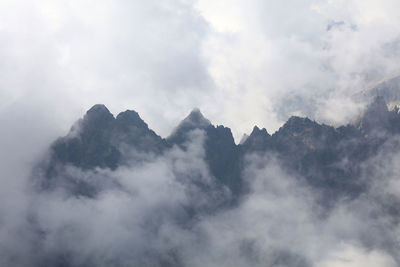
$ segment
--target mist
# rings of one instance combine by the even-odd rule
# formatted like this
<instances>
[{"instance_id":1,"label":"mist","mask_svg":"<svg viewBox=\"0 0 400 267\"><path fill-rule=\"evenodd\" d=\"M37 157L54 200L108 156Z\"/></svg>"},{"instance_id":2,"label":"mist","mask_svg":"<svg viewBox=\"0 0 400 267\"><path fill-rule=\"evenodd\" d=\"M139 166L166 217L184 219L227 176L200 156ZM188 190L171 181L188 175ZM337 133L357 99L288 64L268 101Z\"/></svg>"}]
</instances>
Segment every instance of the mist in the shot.
<instances>
[{"instance_id":1,"label":"mist","mask_svg":"<svg viewBox=\"0 0 400 267\"><path fill-rule=\"evenodd\" d=\"M204 131L196 130L189 133L190 138L184 149L176 146L161 155L145 154L142 161L133 161L131 165L119 167L115 170L97 168L87 171L67 165L59 175L88 183L98 190L94 198L71 194L68 184L60 184L50 191L37 190L35 186L22 186L15 191L1 194L8 199L2 202L1 246L2 250L0 266L216 266L399 266L398 247L399 242L398 207L399 195L396 186L399 181L396 161L399 155L392 144L398 144L398 138L393 139L363 166L363 180L367 181L368 190L356 198L341 198L332 206L328 208L319 200L322 192L307 184L304 179L288 172L275 154L247 154L243 175L248 191L234 206L225 204L232 196L228 188L219 185L211 174L205 161L204 141L206 137ZM31 177L27 184L38 181L38 177Z\"/></svg>"},{"instance_id":2,"label":"mist","mask_svg":"<svg viewBox=\"0 0 400 267\"><path fill-rule=\"evenodd\" d=\"M304 116L336 127L357 121L367 102L358 100L353 96L373 87L382 80L399 75L399 3L395 1L318 1L298 0L288 4L281 1L210 1L206 0L130 1L59 1L1 0L0 5L0 171L0 266L334 266L399 266L399 168L398 137L393 137L359 168L366 190L355 198L341 198L328 208L321 202L324 193L309 185L304 177L290 171L277 155L271 153L246 155L242 174L247 192L238 199L212 175L205 154L204 142L209 137L200 129L192 131L184 147L175 146L160 154L129 151L136 161L116 169L98 168L85 170L69 165L62 169L53 190L41 191L36 183L44 177L35 168L50 158L49 147L58 137L66 135L71 125L95 103L106 103L113 114L126 109L135 109L161 137L167 137L186 113L195 107L201 108L212 122L230 126L237 144L244 133L249 133L255 124L274 134L291 115ZM77 196L70 193L71 183L86 183L96 190L95 197Z\"/></svg>"}]
</instances>

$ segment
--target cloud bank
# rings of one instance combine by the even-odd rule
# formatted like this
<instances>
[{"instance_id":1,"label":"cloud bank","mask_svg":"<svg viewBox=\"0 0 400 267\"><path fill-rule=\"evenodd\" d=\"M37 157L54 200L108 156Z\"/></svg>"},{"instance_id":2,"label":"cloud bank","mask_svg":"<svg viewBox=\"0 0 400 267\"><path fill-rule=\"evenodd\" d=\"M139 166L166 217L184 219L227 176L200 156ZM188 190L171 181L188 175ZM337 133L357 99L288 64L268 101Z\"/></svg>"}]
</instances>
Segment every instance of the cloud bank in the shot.
<instances>
[{"instance_id":1,"label":"cloud bank","mask_svg":"<svg viewBox=\"0 0 400 267\"><path fill-rule=\"evenodd\" d=\"M74 198L61 191L39 195L28 186L31 168L45 152L51 140L63 134L77 117L95 103L106 103L112 111L134 108L162 135L166 136L186 112L196 106L208 112L207 117L219 124L232 125L236 139L257 124L273 132L292 114L307 115L321 121L339 124L349 122L362 108L362 104L354 103L352 95L373 85L380 80L399 72L399 3L395 1L293 1L289 6L281 1L162 1L21 1L2 0L0 4L0 109L1 139L0 164L2 185L0 189L0 266L48 266L74 264L78 266L170 265L175 266L249 266L264 263L271 266L398 266L398 224L392 215L397 213L398 193L398 154L388 148L365 165L365 179L370 181L371 189L356 200L345 200L327 214L320 210L317 193L287 173L273 156L267 159L249 155L249 166L245 171L251 193L234 208L192 218L189 204L200 211L210 207L218 209L221 199L229 198L228 190L203 191L214 184L204 161L201 132L193 134L191 149L185 152L177 148L144 164L111 171L84 172L73 168L67 170L73 177L98 184L102 192L96 199ZM191 178L201 179L202 183L193 185ZM182 226L182 220L191 222Z\"/></svg>"},{"instance_id":2,"label":"cloud bank","mask_svg":"<svg viewBox=\"0 0 400 267\"><path fill-rule=\"evenodd\" d=\"M288 5L279 1L189 1L170 0L162 3L154 1L107 2L84 1L5 1L1 3L0 40L2 51L0 108L2 113L12 113L22 108L55 124L60 134L76 117L95 103L106 103L113 112L134 107L159 132L165 137L180 119L180 115L197 106L209 112L208 117L218 123L232 125L236 140L255 124L265 126L273 132L292 114L305 115L328 122L345 123L360 109L349 97L398 72L399 34L397 11L400 7L396 1L315 1L298 0Z\"/></svg>"},{"instance_id":3,"label":"cloud bank","mask_svg":"<svg viewBox=\"0 0 400 267\"><path fill-rule=\"evenodd\" d=\"M249 190L234 206L223 204L232 197L227 188L217 185L204 160L204 130L193 130L184 150L176 146L161 155L146 157L127 166L122 166L113 171L108 169L97 169L86 171L69 166L60 175L66 175L91 184L99 190L95 197L73 196L63 184L50 191L38 191L31 186L18 194L9 194L11 199L2 202L1 217L1 266L216 266L351 266L399 266L399 228L397 204L400 198L395 186L398 182L397 161L399 154L393 148L399 141L395 138L364 166L363 177L368 183L368 190L356 198L343 198L329 208L319 201L321 192L287 171L282 163L272 154L247 154L243 176Z\"/></svg>"}]
</instances>

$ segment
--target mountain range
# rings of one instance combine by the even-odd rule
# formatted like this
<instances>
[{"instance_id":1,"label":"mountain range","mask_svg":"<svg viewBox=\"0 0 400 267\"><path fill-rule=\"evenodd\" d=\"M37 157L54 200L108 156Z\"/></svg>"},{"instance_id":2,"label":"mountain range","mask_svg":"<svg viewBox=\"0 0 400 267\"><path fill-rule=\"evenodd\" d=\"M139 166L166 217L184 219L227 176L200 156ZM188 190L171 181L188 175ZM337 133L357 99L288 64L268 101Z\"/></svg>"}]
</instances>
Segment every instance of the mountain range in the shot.
<instances>
[{"instance_id":1,"label":"mountain range","mask_svg":"<svg viewBox=\"0 0 400 267\"><path fill-rule=\"evenodd\" d=\"M400 223L400 201L396 194L398 152L400 147L400 116L398 107L389 109L384 97L375 96L355 123L336 127L319 123L308 118L292 116L272 135L264 128L254 127L251 133L236 144L229 128L221 125L214 125L195 108L177 126L167 138L162 138L147 125L134 110L127 110L114 117L104 105L98 104L89 109L83 117L75 122L66 136L58 138L50 146L47 154L33 170L32 177L34 195L31 214L27 218L32 240L34 266L65 267L90 266L198 266L192 262L193 258L200 258L199 265L210 259L210 266L225 264L232 258L243 260L247 264L236 263L232 266L290 266L301 267L318 266L306 248L315 244L328 244L334 248L340 240L361 242L363 247L384 251L400 263L398 240L394 233ZM55 215L49 222L46 215L50 207ZM237 238L225 245L218 245L231 236ZM292 239L308 243L292 246ZM264 247L263 238L267 238L270 246ZM320 234L334 238L327 242ZM225 249L233 253L224 258ZM214 262L211 256L223 258ZM275 238L285 243L275 243Z\"/></svg>"},{"instance_id":2,"label":"mountain range","mask_svg":"<svg viewBox=\"0 0 400 267\"><path fill-rule=\"evenodd\" d=\"M366 189L366 183L361 179L362 163L375 154L390 137L400 133L400 115L397 107L389 111L383 96L376 96L371 102L356 124L342 126L337 128L304 118L293 116L277 131L271 135L266 129L255 126L250 135L239 144L235 144L231 129L221 125L216 126L203 116L199 109L195 109L178 125L170 136L164 139L151 130L134 110L127 110L114 117L104 105L97 104L87 111L84 117L76 122L67 135L56 140L50 147L50 157L39 166L42 173L40 187L45 190L52 190L62 185L75 194L93 198L99 190L95 185L82 181L77 181L63 175L65 166L73 166L82 170L110 169L114 170L121 166L127 166L145 161L147 157L156 157L175 147L185 150L191 133L196 130L204 133L204 159L212 176L216 179L218 185L229 189L233 199L238 199L246 194L246 178L243 172L247 156L252 154L265 155L273 155L278 158L286 170L321 192L321 202L328 205L340 197L356 197Z\"/></svg>"}]
</instances>

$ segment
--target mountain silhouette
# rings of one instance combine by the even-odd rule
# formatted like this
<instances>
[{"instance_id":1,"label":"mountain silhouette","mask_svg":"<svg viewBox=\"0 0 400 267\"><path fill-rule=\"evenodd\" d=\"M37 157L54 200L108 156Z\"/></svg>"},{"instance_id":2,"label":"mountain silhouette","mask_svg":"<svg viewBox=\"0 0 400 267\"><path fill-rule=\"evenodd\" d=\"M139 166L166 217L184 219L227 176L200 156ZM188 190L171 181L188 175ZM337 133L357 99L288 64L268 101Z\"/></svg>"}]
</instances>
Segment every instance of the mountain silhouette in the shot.
<instances>
[{"instance_id":1,"label":"mountain silhouette","mask_svg":"<svg viewBox=\"0 0 400 267\"><path fill-rule=\"evenodd\" d=\"M274 155L279 159L285 170L298 177L321 192L322 202L330 203L339 197L356 197L365 190L365 185L360 177L362 171L361 164L376 153L379 148L392 136L400 133L400 116L397 108L389 111L383 97L377 96L372 100L357 123L336 128L304 118L293 116L277 131L271 135L263 128L254 127L250 135L240 144L235 144L231 130L223 125L214 126L198 109L194 109L174 130L170 136L164 139L151 130L135 111L127 110L114 117L104 105L96 105L89 109L83 118L77 121L66 136L55 141L50 148L50 159L42 165L45 175L42 182L44 188L54 188L70 178L58 174L63 173L65 166L72 166L84 170L109 169L114 170L121 166L133 164L141 161L146 157L134 155L159 155L175 146L185 150L191 134L194 130L202 131L204 135L204 159L212 175L220 185L228 188L236 199L246 193L246 178L243 171L246 166L246 156L251 154L266 155ZM90 197L96 195L96 189L80 182L71 186L73 193Z\"/></svg>"}]
</instances>

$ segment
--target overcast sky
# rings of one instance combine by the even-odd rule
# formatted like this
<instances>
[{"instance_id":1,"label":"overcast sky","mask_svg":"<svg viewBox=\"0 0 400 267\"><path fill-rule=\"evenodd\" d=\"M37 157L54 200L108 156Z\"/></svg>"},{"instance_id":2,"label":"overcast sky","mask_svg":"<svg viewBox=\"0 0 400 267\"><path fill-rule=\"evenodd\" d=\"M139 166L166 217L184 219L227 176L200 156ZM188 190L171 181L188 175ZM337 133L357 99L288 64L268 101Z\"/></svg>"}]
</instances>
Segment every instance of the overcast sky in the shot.
<instances>
[{"instance_id":1,"label":"overcast sky","mask_svg":"<svg viewBox=\"0 0 400 267\"><path fill-rule=\"evenodd\" d=\"M97 200L65 199L57 194L41 196L32 204L26 189L32 165L45 154L46 149L55 138L65 135L73 123L95 104L104 103L114 115L127 109L135 109L153 130L165 138L193 108L198 107L211 122L232 128L236 141L256 124L273 133L292 115L309 116L313 119L338 125L350 121L363 106L352 101L352 96L384 79L400 74L400 0L157 0L0 0L0 183L0 255L19 258L6 249L20 250L23 256L38 246L25 224L36 203L38 221L50 234L47 251L68 248L79 255L94 251L100 255L111 246L116 248L110 252L112 260L120 252L132 257L130 248L143 248L142 229L136 227L125 233L126 225L142 226L142 219L163 208L168 223L169 210L180 213L175 208L180 202L208 204L201 192L184 192L185 187L171 186L175 173L197 173L208 181L210 177L203 159L202 143L194 143L188 155L176 148L159 158L137 169L122 168L114 172L104 169L104 177L117 177L127 189L141 188L142 193L129 195L112 188ZM391 229L371 199L383 191L398 196L398 155L386 158L388 152L375 158L376 172L370 175L377 184L365 198L342 205L323 221L315 218L313 194L281 170L276 162L261 168L256 164L260 159L255 158L246 172L251 178L252 194L236 208L200 221L192 234L169 223L149 246L165 246L156 242L168 240L185 252L192 266L203 266L204 262L233 265L226 258L239 265L250 266L238 254L243 248L226 246L230 242L252 240L243 249L255 247L257 260L263 260L280 247L287 248L320 266L395 266L394 258L378 246L371 248L358 243L363 236L370 236L374 245L391 241L398 244L399 228ZM83 231L57 240L67 221L82 227ZM81 173L73 168L73 175L98 178L99 173ZM284 234L272 240L264 228ZM199 243L195 232L205 233L210 239ZM292 236L308 242L293 244ZM135 213L124 213L126 207L132 207ZM123 226L111 232L110 225ZM275 209L280 205L285 213ZM262 184L266 177L269 183Z\"/></svg>"},{"instance_id":2,"label":"overcast sky","mask_svg":"<svg viewBox=\"0 0 400 267\"><path fill-rule=\"evenodd\" d=\"M314 0L279 1L275 0L226 0L100 1L0 0L0 121L8 130L3 135L23 136L28 128L30 136L45 143L56 136L64 135L72 123L94 104L103 102L114 114L127 109L135 109L153 130L165 137L190 110L197 106L214 123L231 127L237 140L256 124L273 133L291 114L308 115L318 120L341 124L358 112L359 107L349 100L349 96L397 73L400 69L400 3L396 0Z\"/></svg>"}]
</instances>

